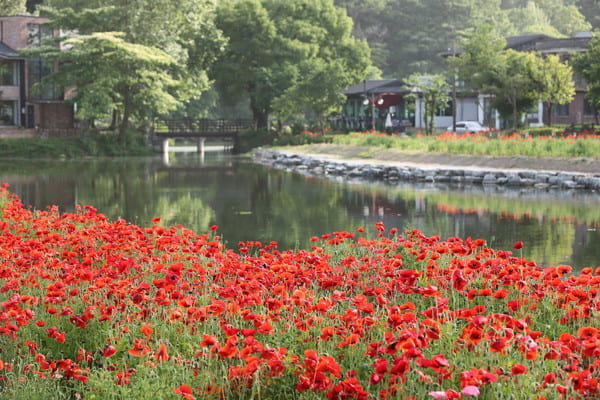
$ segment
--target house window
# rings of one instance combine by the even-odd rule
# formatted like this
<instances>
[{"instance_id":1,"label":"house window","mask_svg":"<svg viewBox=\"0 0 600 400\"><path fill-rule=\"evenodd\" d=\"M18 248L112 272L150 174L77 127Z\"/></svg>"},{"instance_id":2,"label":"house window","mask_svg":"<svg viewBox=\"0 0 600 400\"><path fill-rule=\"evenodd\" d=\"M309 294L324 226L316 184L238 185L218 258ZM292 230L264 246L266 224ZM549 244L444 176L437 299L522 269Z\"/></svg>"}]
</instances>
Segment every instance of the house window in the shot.
<instances>
[{"instance_id":1,"label":"house window","mask_svg":"<svg viewBox=\"0 0 600 400\"><path fill-rule=\"evenodd\" d=\"M27 60L28 87L28 91L32 99L45 100L60 100L60 96L55 85L50 85L44 89L46 91L41 93L32 89L35 84L41 82L43 78L47 77L54 72L54 63L40 58L32 58ZM44 40L53 37L53 30L45 25L30 23L28 26L28 31L27 44L29 48L36 48L41 46Z\"/></svg>"},{"instance_id":2,"label":"house window","mask_svg":"<svg viewBox=\"0 0 600 400\"><path fill-rule=\"evenodd\" d=\"M28 78L28 91L32 99L51 100L60 100L59 94L54 84L47 85L44 92L40 92L34 89L34 85L41 82L43 78L47 77L54 72L54 64L38 57L33 59L29 59L27 63Z\"/></svg>"},{"instance_id":3,"label":"house window","mask_svg":"<svg viewBox=\"0 0 600 400\"><path fill-rule=\"evenodd\" d=\"M13 61L5 60L0 60L0 86L13 86L17 85L17 63Z\"/></svg>"},{"instance_id":4,"label":"house window","mask_svg":"<svg viewBox=\"0 0 600 400\"><path fill-rule=\"evenodd\" d=\"M569 116L569 104L553 104L553 109L552 107L553 115L556 116Z\"/></svg>"},{"instance_id":5,"label":"house window","mask_svg":"<svg viewBox=\"0 0 600 400\"><path fill-rule=\"evenodd\" d=\"M594 107L589 101L587 98L584 98L584 109L583 114L587 116L594 116L596 113L596 111Z\"/></svg>"},{"instance_id":6,"label":"house window","mask_svg":"<svg viewBox=\"0 0 600 400\"><path fill-rule=\"evenodd\" d=\"M448 102L446 105L439 108L437 114L436 112L436 116L452 116L452 101L448 101Z\"/></svg>"},{"instance_id":7,"label":"house window","mask_svg":"<svg viewBox=\"0 0 600 400\"><path fill-rule=\"evenodd\" d=\"M15 125L15 120L17 113L17 101L0 101L0 125Z\"/></svg>"}]
</instances>

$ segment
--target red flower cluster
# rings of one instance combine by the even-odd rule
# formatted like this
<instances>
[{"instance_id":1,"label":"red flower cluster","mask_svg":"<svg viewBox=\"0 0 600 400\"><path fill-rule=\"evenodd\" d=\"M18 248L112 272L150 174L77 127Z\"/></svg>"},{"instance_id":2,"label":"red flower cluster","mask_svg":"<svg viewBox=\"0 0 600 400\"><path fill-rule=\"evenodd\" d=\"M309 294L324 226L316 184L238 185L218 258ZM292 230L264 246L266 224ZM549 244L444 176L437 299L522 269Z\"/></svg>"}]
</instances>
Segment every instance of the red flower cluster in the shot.
<instances>
[{"instance_id":1,"label":"red flower cluster","mask_svg":"<svg viewBox=\"0 0 600 400\"><path fill-rule=\"evenodd\" d=\"M534 262L486 247L484 240L428 237L415 230L401 235L377 222L373 236L359 228L360 237L345 231L315 237L313 248L304 250L279 250L276 243L243 242L237 252L226 248L212 232L200 235L180 227L162 227L157 219L146 229L119 220L111 222L91 206L72 214L61 214L54 208L41 212L31 212L3 188L0 197L3 206L0 223L0 377L8 394L28 383L48 379L85 394L106 390L107 381L123 390L160 379L164 397L175 394L184 398L227 398L261 391L260 398L283 398L291 391L314 392L331 399L403 398L472 398L485 391L487 398L498 398L511 387L525 398L590 399L599 398L600 333L597 327L600 270L585 269L575 275L567 265L541 269Z\"/></svg>"}]
</instances>

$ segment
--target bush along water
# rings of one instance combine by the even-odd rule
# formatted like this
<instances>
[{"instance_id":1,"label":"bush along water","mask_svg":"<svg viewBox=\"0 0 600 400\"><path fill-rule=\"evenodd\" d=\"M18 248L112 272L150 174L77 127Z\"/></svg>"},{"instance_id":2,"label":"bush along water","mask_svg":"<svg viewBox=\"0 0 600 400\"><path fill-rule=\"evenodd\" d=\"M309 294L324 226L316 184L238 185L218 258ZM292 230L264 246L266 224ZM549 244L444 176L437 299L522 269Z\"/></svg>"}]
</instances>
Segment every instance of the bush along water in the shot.
<instances>
[{"instance_id":1,"label":"bush along water","mask_svg":"<svg viewBox=\"0 0 600 400\"><path fill-rule=\"evenodd\" d=\"M282 132L278 132L267 130L247 130L239 134L238 153L245 153L255 148L262 146L285 146L302 145L316 143L330 143L334 140L331 135L325 136L319 133L315 133L305 130L298 132L290 130Z\"/></svg>"},{"instance_id":2,"label":"bush along water","mask_svg":"<svg viewBox=\"0 0 600 400\"><path fill-rule=\"evenodd\" d=\"M517 242L511 251L490 249L483 240L427 237L415 229L402 234L379 223L372 228L314 236L311 249L279 250L277 243L241 242L232 250L222 245L216 225L209 232L197 234L182 227L162 226L158 217L145 228L120 220L110 221L91 206L79 207L78 212L62 214L54 207L33 212L3 187L0 192L2 215L0 225L0 397L14 399L399 399L484 399L488 400L597 399L600 349L598 314L599 269L588 268L575 272L565 265L543 268L519 255L524 242Z\"/></svg>"},{"instance_id":3,"label":"bush along water","mask_svg":"<svg viewBox=\"0 0 600 400\"><path fill-rule=\"evenodd\" d=\"M0 140L0 157L5 158L74 158L92 156L139 156L152 154L145 136L134 130L127 130L121 133L106 133L86 132L79 136L58 138L9 138Z\"/></svg>"}]
</instances>

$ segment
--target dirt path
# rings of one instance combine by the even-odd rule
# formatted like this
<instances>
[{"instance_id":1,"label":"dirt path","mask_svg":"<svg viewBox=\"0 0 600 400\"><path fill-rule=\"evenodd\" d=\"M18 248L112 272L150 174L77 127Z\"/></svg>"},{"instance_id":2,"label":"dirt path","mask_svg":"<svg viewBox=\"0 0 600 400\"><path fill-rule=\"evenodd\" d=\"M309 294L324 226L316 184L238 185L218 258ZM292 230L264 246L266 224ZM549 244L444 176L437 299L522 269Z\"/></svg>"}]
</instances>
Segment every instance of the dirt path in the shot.
<instances>
[{"instance_id":1,"label":"dirt path","mask_svg":"<svg viewBox=\"0 0 600 400\"><path fill-rule=\"evenodd\" d=\"M488 169L545 171L593 174L600 174L600 158L557 158L553 157L533 158L520 156L516 157L501 157L445 154L446 153L426 153L410 152L399 150L346 145L324 144L313 144L313 145L281 147L276 150L286 153L292 153L310 155L347 161L369 162L426 166L431 167L455 167L463 169Z\"/></svg>"}]
</instances>

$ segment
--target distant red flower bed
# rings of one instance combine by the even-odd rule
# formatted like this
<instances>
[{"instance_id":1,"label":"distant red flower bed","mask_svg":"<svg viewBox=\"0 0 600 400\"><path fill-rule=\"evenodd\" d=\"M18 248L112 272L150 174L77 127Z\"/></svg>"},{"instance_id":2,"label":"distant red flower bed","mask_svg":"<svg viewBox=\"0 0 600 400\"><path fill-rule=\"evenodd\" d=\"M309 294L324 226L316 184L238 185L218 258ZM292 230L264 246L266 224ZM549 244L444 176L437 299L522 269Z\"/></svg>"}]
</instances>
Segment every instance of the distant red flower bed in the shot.
<instances>
[{"instance_id":1,"label":"distant red flower bed","mask_svg":"<svg viewBox=\"0 0 600 400\"><path fill-rule=\"evenodd\" d=\"M237 249L226 249L218 235L218 228L201 235L181 227L162 227L158 217L148 229L119 220L112 222L88 205L73 213L59 213L56 208L32 212L4 187L0 194L2 213L0 220L0 397L15 399L103 398L268 399L594 399L599 398L600 334L598 321L600 270L587 268L575 274L565 265L543 268L518 256L520 248L527 245L527 238L515 238L515 247L509 251L489 249L482 239L426 237L416 229L403 235L378 223L373 231L337 232L314 237L312 249L279 250L276 243L242 242Z\"/></svg>"}]
</instances>

